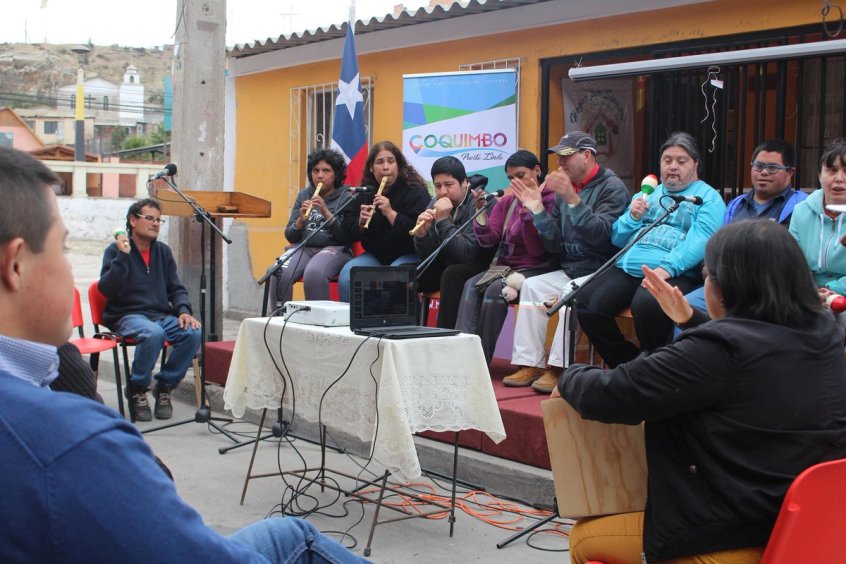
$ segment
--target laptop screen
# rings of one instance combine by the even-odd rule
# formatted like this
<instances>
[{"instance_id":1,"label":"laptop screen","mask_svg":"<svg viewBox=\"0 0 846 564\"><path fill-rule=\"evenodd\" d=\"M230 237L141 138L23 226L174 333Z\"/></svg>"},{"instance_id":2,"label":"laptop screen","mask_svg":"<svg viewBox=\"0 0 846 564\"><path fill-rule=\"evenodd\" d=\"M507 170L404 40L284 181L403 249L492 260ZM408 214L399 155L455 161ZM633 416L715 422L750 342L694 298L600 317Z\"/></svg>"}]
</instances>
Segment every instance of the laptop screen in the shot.
<instances>
[{"instance_id":1,"label":"laptop screen","mask_svg":"<svg viewBox=\"0 0 846 564\"><path fill-rule=\"evenodd\" d=\"M417 293L416 268L412 265L400 266L371 266L353 267L350 274L351 294L350 320L351 330L417 324Z\"/></svg>"}]
</instances>

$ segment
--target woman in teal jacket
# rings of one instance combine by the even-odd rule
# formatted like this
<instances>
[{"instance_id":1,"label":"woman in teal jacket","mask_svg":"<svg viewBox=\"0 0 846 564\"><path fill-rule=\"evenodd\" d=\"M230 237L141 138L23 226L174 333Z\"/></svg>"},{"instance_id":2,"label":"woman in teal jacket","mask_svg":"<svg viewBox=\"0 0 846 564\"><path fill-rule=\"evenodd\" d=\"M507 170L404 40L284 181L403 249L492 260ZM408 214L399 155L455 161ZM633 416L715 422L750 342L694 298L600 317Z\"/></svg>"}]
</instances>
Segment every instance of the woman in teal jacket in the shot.
<instances>
[{"instance_id":1,"label":"woman in teal jacket","mask_svg":"<svg viewBox=\"0 0 846 564\"><path fill-rule=\"evenodd\" d=\"M846 206L846 139L841 138L833 142L826 147L821 158L819 179L822 189L816 191L795 207L789 230L798 242L819 288L821 294L824 298L833 293L846 295L846 247L840 244L840 240L846 233L846 220L843 213L825 208L829 206Z\"/></svg>"},{"instance_id":2,"label":"woman in teal jacket","mask_svg":"<svg viewBox=\"0 0 846 564\"><path fill-rule=\"evenodd\" d=\"M628 209L612 225L611 243L622 248L650 226L657 223L671 203L670 196L691 197L699 202L685 201L663 222L645 235L617 260L616 264L594 281L584 284L584 290L579 294L576 309L579 324L608 366L613 367L636 358L642 350L649 352L670 342L673 323L662 311L655 299L642 286L644 265L656 271L661 278L686 293L701 285L700 269L708 239L721 226L726 208L720 193L698 178L700 157L694 138L686 132L674 132L660 148L661 184L645 199L640 193L634 196ZM640 347L625 338L613 317L630 306Z\"/></svg>"}]
</instances>

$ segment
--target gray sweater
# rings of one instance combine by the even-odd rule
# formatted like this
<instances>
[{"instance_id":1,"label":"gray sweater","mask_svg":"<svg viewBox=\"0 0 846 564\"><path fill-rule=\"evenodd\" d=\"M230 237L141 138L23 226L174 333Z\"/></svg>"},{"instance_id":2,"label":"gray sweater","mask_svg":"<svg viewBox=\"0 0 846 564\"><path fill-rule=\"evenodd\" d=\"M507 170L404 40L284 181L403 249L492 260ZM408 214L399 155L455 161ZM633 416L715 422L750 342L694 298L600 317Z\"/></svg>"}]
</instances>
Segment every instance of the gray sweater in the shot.
<instances>
[{"instance_id":1,"label":"gray sweater","mask_svg":"<svg viewBox=\"0 0 846 564\"><path fill-rule=\"evenodd\" d=\"M569 277L574 278L586 275L595 271L618 250L610 241L612 223L628 208L629 194L625 185L611 170L600 168L595 177L578 192L581 201L571 208L560 196L556 194L553 214L543 211L533 216L539 234L549 252L559 254L561 267Z\"/></svg>"},{"instance_id":2,"label":"gray sweater","mask_svg":"<svg viewBox=\"0 0 846 564\"><path fill-rule=\"evenodd\" d=\"M342 225L345 215L351 213L357 215L359 211L356 205L348 205L337 217L337 210L348 200L353 198L344 184L323 200L328 208L337 218L325 229L311 238L308 243L308 247L349 246L351 242ZM285 232L286 239L292 244L296 244L303 240L310 232L319 229L323 224L325 219L317 207L313 206L303 229L296 229L295 224L303 202L312 198L315 190L312 185L299 192L291 212Z\"/></svg>"}]
</instances>

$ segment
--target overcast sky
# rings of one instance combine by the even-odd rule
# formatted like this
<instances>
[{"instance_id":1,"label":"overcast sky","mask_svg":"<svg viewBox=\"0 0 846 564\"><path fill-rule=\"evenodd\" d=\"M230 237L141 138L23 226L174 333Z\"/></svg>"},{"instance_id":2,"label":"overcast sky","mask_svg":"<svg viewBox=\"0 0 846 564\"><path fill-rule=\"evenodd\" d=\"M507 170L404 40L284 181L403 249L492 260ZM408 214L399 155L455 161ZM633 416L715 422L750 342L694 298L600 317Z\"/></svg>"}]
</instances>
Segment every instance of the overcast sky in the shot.
<instances>
[{"instance_id":1,"label":"overcast sky","mask_svg":"<svg viewBox=\"0 0 846 564\"><path fill-rule=\"evenodd\" d=\"M0 0L0 43L7 42L52 43L59 44L91 42L96 45L112 45L146 47L174 43L177 0L146 0L139 2L128 0ZM227 0L227 47L295 32L301 32L344 22L348 19L350 0ZM392 12L395 4L403 3L407 9L415 9L428 4L428 0L356 0L356 19L366 19L374 16L381 17Z\"/></svg>"}]
</instances>

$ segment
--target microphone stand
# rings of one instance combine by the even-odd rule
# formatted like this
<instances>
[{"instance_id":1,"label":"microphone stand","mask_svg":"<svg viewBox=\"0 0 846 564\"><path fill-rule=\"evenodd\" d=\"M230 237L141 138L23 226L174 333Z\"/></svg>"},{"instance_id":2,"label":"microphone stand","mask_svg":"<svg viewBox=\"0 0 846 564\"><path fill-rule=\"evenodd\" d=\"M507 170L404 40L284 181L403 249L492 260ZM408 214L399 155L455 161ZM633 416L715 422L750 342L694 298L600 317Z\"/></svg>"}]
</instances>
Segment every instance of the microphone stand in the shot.
<instances>
[{"instance_id":1,"label":"microphone stand","mask_svg":"<svg viewBox=\"0 0 846 564\"><path fill-rule=\"evenodd\" d=\"M143 430L142 434L149 433L193 422L204 423L212 427L232 441L240 444L238 438L214 422L219 421L231 424L232 419L226 418L212 417L210 409L207 405L206 391L205 364L206 357L205 350L205 345L207 341L205 313L206 313L206 291L205 254L201 251L200 292L200 315L202 352L200 356L200 376L201 384L200 405L193 419L189 419ZM171 176L166 176L162 179L192 208L196 222L201 223L201 249L205 250L205 225L207 224L229 245L232 241L223 234L210 214L193 200L180 191ZM210 241L210 264L212 271L212 279L214 279L215 240L213 236Z\"/></svg>"},{"instance_id":2,"label":"microphone stand","mask_svg":"<svg viewBox=\"0 0 846 564\"><path fill-rule=\"evenodd\" d=\"M258 285L265 285L262 308L262 317L267 316L267 307L269 296L269 284L265 284L271 276L272 276L285 264L317 234L333 223L339 217L339 213L354 201L358 200L358 193L343 203L336 211L330 220L325 221L312 231L299 243L286 251L276 259L275 263L268 268L266 272L257 282ZM362 193L371 193L369 191Z\"/></svg>"},{"instance_id":3,"label":"microphone stand","mask_svg":"<svg viewBox=\"0 0 846 564\"><path fill-rule=\"evenodd\" d=\"M650 231L667 220L672 213L678 209L680 202L674 201L670 208L665 209L665 213L654 222L640 231L637 235L592 274L579 285L574 281L570 281L562 288L561 295L558 300L546 313L549 318L566 305L572 313L576 308L578 294L588 285L616 264L618 259L629 250ZM569 345L570 350L566 351L569 365L574 359L576 345L575 341L576 331L576 324L571 322L568 324L570 336Z\"/></svg>"},{"instance_id":4,"label":"microphone stand","mask_svg":"<svg viewBox=\"0 0 846 564\"><path fill-rule=\"evenodd\" d=\"M555 304L547 312L547 316L551 317L566 305L572 308L575 303L576 298L583 288L612 267L620 257L629 250L650 231L667 220L670 214L678 209L680 202L675 202L670 208L665 209L665 213L654 222L642 230L631 240L588 278L582 282L581 286L572 281L568 282L562 290L561 296ZM566 292L569 285L570 291Z\"/></svg>"},{"instance_id":5,"label":"microphone stand","mask_svg":"<svg viewBox=\"0 0 846 564\"><path fill-rule=\"evenodd\" d=\"M264 285L261 317L267 317L270 284L265 283L301 249L318 233L322 231L336 220L341 212L354 201L358 201L357 194L343 203L336 211L330 220L325 221L312 231L299 243L279 256L262 277L257 281L258 285ZM220 454L224 454L229 451L247 445L256 443L269 438L282 437L289 422L284 421L283 408L280 401L280 406L277 410L277 421L272 427L272 432L264 436L260 436L228 447L222 447L218 449ZM303 440L314 443L312 440L290 435ZM266 409L262 415L261 420L263 425ZM371 193L370 190L361 193Z\"/></svg>"}]
</instances>

